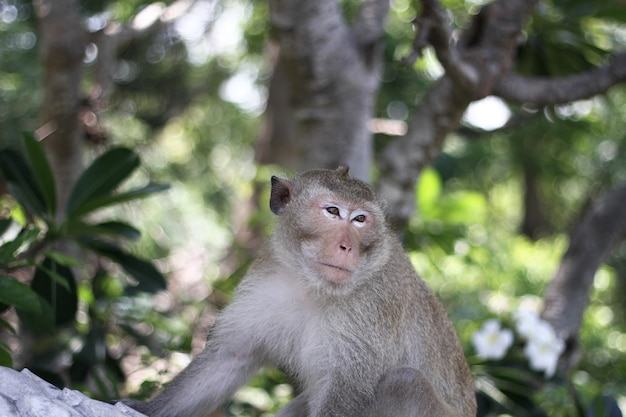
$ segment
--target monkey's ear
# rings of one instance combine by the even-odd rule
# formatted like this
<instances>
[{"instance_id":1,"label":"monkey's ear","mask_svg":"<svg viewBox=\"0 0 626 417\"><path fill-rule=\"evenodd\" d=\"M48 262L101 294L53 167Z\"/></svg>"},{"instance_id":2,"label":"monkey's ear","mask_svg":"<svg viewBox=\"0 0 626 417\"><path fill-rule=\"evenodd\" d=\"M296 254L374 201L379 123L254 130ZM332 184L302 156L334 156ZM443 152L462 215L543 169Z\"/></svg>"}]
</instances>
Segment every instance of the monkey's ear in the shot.
<instances>
[{"instance_id":1,"label":"monkey's ear","mask_svg":"<svg viewBox=\"0 0 626 417\"><path fill-rule=\"evenodd\" d=\"M272 176L271 181L270 210L275 214L280 215L287 204L290 202L292 190L291 183L287 180Z\"/></svg>"},{"instance_id":2,"label":"monkey's ear","mask_svg":"<svg viewBox=\"0 0 626 417\"><path fill-rule=\"evenodd\" d=\"M349 175L349 166L344 165L340 165L337 169L336 172L340 175L346 177L350 176Z\"/></svg>"}]
</instances>

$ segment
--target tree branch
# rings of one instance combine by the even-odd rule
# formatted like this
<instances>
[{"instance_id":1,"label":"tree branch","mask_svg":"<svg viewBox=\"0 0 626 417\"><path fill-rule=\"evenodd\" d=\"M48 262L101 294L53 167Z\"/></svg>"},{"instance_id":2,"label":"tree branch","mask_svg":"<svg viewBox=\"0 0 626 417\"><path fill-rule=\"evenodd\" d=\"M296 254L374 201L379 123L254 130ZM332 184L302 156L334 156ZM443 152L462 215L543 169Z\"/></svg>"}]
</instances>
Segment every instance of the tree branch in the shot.
<instances>
[{"instance_id":1,"label":"tree branch","mask_svg":"<svg viewBox=\"0 0 626 417\"><path fill-rule=\"evenodd\" d=\"M545 292L543 317L552 324L558 336L566 342L567 349L561 358L566 369L570 369L577 360L578 333L581 325L584 311L588 303L590 289L597 269L616 244L626 237L626 185L622 185L607 192L589 207L570 238L570 244L554 277Z\"/></svg>"},{"instance_id":2,"label":"tree branch","mask_svg":"<svg viewBox=\"0 0 626 417\"><path fill-rule=\"evenodd\" d=\"M484 7L470 29L462 37L462 42L454 46L450 44L451 31L442 9L437 0L421 0L424 6L422 18L430 21L428 39L434 47L446 70L445 74L426 95L411 118L407 135L392 142L385 150L379 162L380 173L378 190L388 203L388 215L396 230L403 230L415 210L415 185L420 172L440 153L446 136L458 127L465 110L471 101L491 94L497 78L512 68L519 36L537 0L497 0ZM416 42L420 41L425 35L418 34Z\"/></svg>"},{"instance_id":3,"label":"tree branch","mask_svg":"<svg viewBox=\"0 0 626 417\"><path fill-rule=\"evenodd\" d=\"M418 30L413 43L413 54L403 60L404 64L422 55L421 50L427 46L426 41L433 46L438 59L448 75L460 86L467 91L474 91L479 81L479 76L476 70L473 66L469 65L462 59L456 46L452 44L453 34L450 25L450 20L447 15L445 10L437 0L421 0L422 8L422 14L414 20L418 25Z\"/></svg>"},{"instance_id":4,"label":"tree branch","mask_svg":"<svg viewBox=\"0 0 626 417\"><path fill-rule=\"evenodd\" d=\"M411 66L419 58L423 56L422 50L429 46L428 38L433 23L431 19L426 18L422 16L416 16L413 20L413 24L416 28L416 34L413 40L411 50L408 55L402 58L401 63L404 65Z\"/></svg>"},{"instance_id":5,"label":"tree branch","mask_svg":"<svg viewBox=\"0 0 626 417\"><path fill-rule=\"evenodd\" d=\"M396 231L402 231L415 211L415 184L422 169L432 162L440 152L446 135L457 128L464 112L471 99L463 90L458 88L450 77L443 76L426 95L410 120L407 135L394 140L384 151L379 162L379 168L380 174L377 186L377 191L387 203L387 212L390 221Z\"/></svg>"},{"instance_id":6,"label":"tree branch","mask_svg":"<svg viewBox=\"0 0 626 417\"><path fill-rule=\"evenodd\" d=\"M621 53L613 56L609 64L584 73L557 78L539 78L525 77L511 73L501 78L495 87L494 93L507 101L519 103L532 103L540 105L559 104L590 97L606 91L611 87L626 80L626 53Z\"/></svg>"},{"instance_id":7,"label":"tree branch","mask_svg":"<svg viewBox=\"0 0 626 417\"><path fill-rule=\"evenodd\" d=\"M389 5L389 1L371 0L365 0L362 4L359 10L356 18L352 26L352 30L360 45L368 46L380 42L384 35L384 23L388 13Z\"/></svg>"}]
</instances>

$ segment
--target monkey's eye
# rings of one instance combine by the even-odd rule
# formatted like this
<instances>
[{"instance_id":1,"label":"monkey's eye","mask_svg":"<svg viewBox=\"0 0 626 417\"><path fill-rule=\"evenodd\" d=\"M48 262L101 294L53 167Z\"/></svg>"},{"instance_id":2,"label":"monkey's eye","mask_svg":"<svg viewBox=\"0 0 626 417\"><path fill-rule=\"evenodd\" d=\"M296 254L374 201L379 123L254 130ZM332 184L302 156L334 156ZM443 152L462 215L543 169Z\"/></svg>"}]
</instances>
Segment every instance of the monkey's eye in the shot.
<instances>
[{"instance_id":1,"label":"monkey's eye","mask_svg":"<svg viewBox=\"0 0 626 417\"><path fill-rule=\"evenodd\" d=\"M362 214L358 215L353 218L353 221L355 221L359 223L362 223L366 221L366 216Z\"/></svg>"},{"instance_id":2,"label":"monkey's eye","mask_svg":"<svg viewBox=\"0 0 626 417\"><path fill-rule=\"evenodd\" d=\"M339 216L340 214L340 212L338 208L333 206L329 206L331 207L327 207L326 210L327 212L334 216Z\"/></svg>"}]
</instances>

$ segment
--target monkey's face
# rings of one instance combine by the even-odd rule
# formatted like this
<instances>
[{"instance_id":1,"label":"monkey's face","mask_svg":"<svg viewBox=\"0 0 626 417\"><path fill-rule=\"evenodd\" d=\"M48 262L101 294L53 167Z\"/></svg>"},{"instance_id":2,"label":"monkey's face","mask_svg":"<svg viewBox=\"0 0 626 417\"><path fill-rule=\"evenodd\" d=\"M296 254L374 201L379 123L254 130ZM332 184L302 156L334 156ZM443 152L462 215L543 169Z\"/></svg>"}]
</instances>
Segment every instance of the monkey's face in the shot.
<instances>
[{"instance_id":1,"label":"monkey's face","mask_svg":"<svg viewBox=\"0 0 626 417\"><path fill-rule=\"evenodd\" d=\"M361 254L361 235L364 230L372 227L373 218L369 211L339 201L331 196L325 196L312 201L309 218L310 222L305 227L305 238L301 245L302 253L306 262L317 274L324 281L333 288L349 284L358 268Z\"/></svg>"},{"instance_id":2,"label":"monkey's face","mask_svg":"<svg viewBox=\"0 0 626 417\"><path fill-rule=\"evenodd\" d=\"M288 259L301 277L314 287L329 293L345 294L383 265L387 250L384 215L381 207L368 185L348 176L347 171L313 170L301 174L291 181L273 178L270 206L279 219L274 235L274 241L279 247L282 260Z\"/></svg>"},{"instance_id":3,"label":"monkey's face","mask_svg":"<svg viewBox=\"0 0 626 417\"><path fill-rule=\"evenodd\" d=\"M360 282L365 279L376 265L374 254L380 252L372 250L373 246L384 246L381 238L378 211L373 205L344 200L331 193L325 193L308 200L304 205L296 204L291 208L299 207L298 214L289 210L284 219L296 214L296 218L289 219L290 227L298 231L291 234L295 239L289 242L293 251L298 252L305 272L302 276L314 287L329 293L346 294Z\"/></svg>"}]
</instances>

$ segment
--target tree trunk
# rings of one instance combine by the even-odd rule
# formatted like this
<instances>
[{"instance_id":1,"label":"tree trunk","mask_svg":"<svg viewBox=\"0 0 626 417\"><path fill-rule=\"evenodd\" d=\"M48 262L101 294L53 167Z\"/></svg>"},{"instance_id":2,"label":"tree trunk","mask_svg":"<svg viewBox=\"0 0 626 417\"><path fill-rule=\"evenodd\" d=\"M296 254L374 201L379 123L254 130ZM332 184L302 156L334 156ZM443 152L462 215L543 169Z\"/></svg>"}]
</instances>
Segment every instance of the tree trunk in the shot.
<instances>
[{"instance_id":1,"label":"tree trunk","mask_svg":"<svg viewBox=\"0 0 626 417\"><path fill-rule=\"evenodd\" d=\"M562 358L565 369L571 369L577 362L578 334L584 312L589 300L589 294L596 271L614 246L626 237L626 184L607 192L588 208L579 224L571 235L569 248L566 252L556 273L545 292L543 317L552 324L558 336L566 342L567 349Z\"/></svg>"},{"instance_id":2,"label":"tree trunk","mask_svg":"<svg viewBox=\"0 0 626 417\"><path fill-rule=\"evenodd\" d=\"M38 0L33 3L39 23L40 35L40 52L44 70L43 90L44 92L41 113L42 126L38 132L50 161L55 178L58 199L57 214L58 222L64 218L67 201L71 189L82 172L83 132L78 115L81 104L80 87L83 75L83 58L88 37L82 26L79 11L79 3L75 0Z\"/></svg>"},{"instance_id":3,"label":"tree trunk","mask_svg":"<svg viewBox=\"0 0 626 417\"><path fill-rule=\"evenodd\" d=\"M368 122L372 116L376 94L379 87L382 57L383 22L388 10L388 0L365 0L352 27L347 25L342 15L339 3L335 0L302 1L298 0L270 0L270 19L273 31L280 47L279 67L273 76L280 77L285 76L287 84L276 80L271 83L277 88L270 92L270 104L272 104L272 93L285 95L280 102L290 104L291 112L287 113L279 112L279 106L270 109L272 134L290 134L301 145L296 151L300 169L319 168L335 168L341 164L350 166L352 175L365 180L369 180L373 157L372 135L367 128ZM285 142L286 138L271 139L272 144Z\"/></svg>"},{"instance_id":4,"label":"tree trunk","mask_svg":"<svg viewBox=\"0 0 626 417\"><path fill-rule=\"evenodd\" d=\"M524 194L524 215L521 226L521 233L534 240L538 239L542 234L545 235L549 229L549 224L544 213L541 196L539 190L537 175L534 171L534 167L525 165L523 166Z\"/></svg>"}]
</instances>

